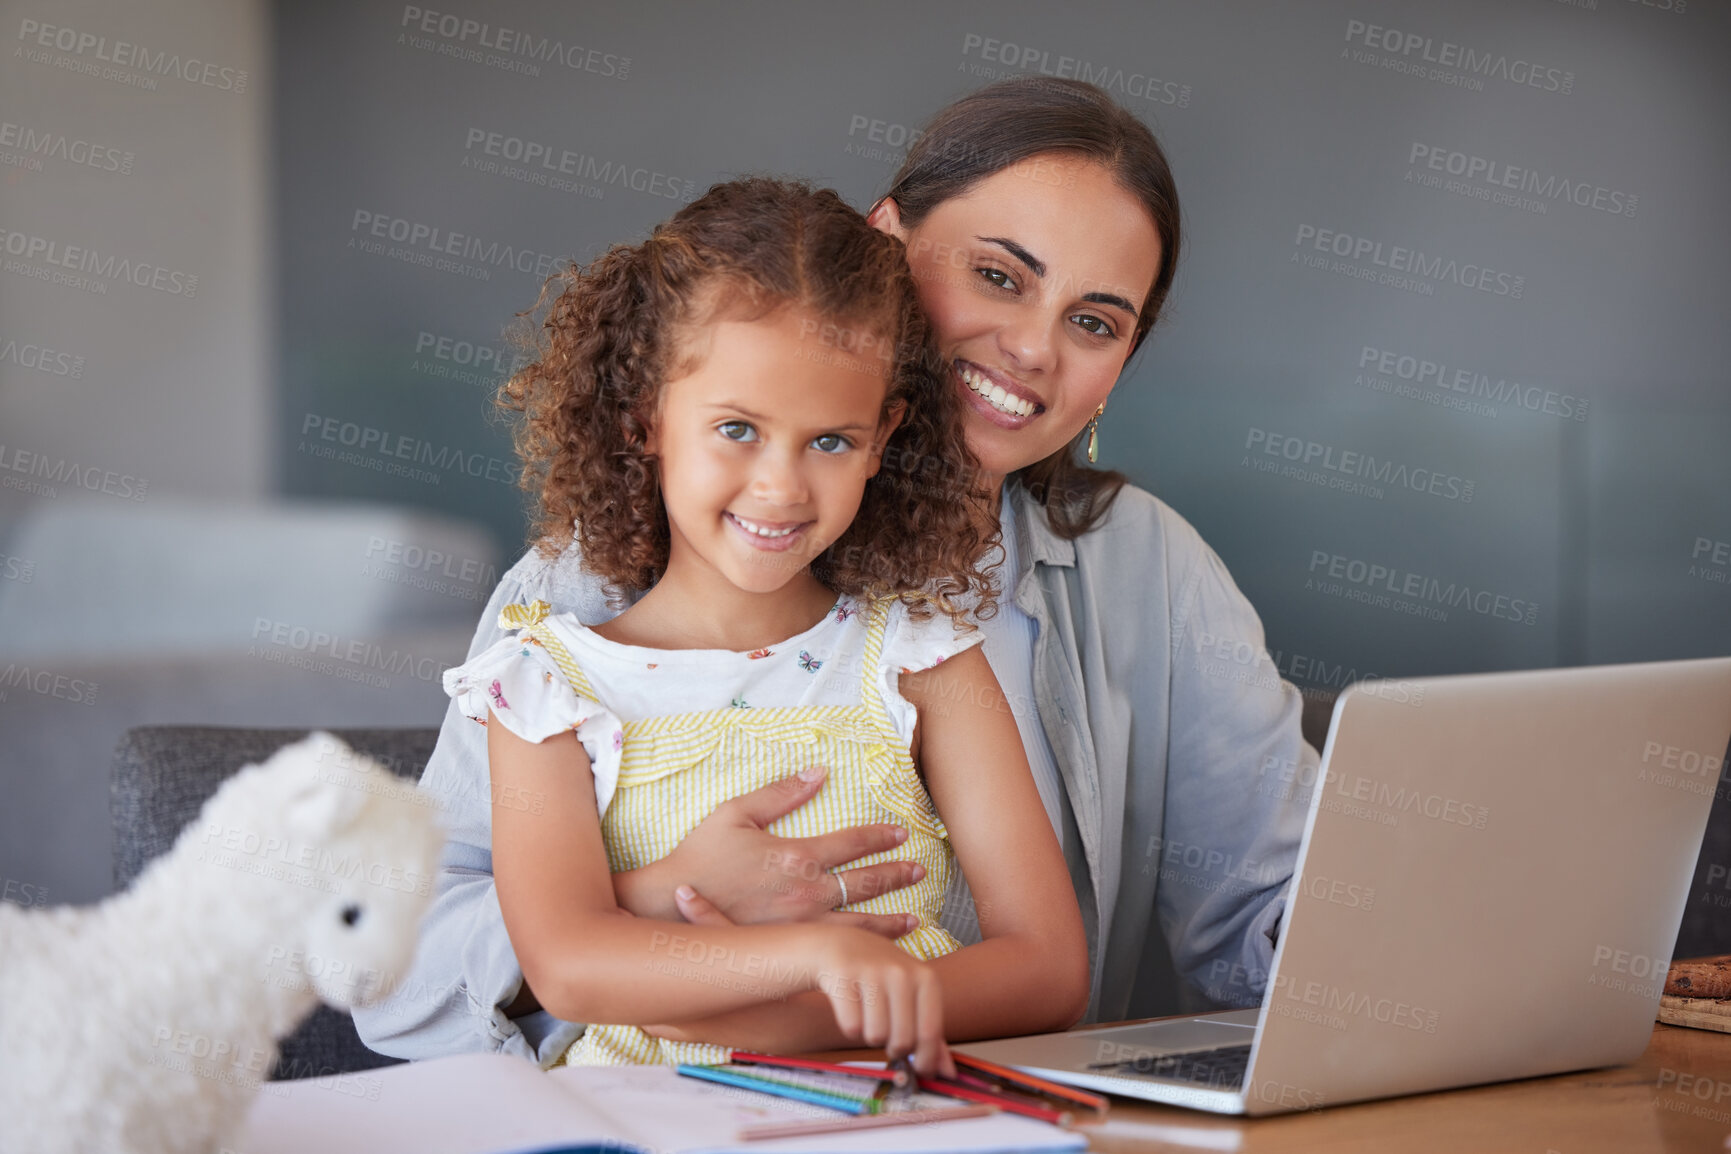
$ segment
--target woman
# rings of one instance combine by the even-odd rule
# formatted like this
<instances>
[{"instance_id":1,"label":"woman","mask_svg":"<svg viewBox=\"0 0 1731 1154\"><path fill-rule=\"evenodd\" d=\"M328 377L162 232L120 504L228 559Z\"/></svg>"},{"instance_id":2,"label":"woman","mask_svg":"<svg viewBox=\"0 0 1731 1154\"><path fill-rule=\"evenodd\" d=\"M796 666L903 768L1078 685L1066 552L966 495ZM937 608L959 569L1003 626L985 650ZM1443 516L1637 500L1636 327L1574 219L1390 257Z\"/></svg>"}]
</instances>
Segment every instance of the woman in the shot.
<instances>
[{"instance_id":1,"label":"woman","mask_svg":"<svg viewBox=\"0 0 1731 1154\"><path fill-rule=\"evenodd\" d=\"M985 652L1019 728L1047 813L1057 831L1084 916L1092 978L1089 1022L1126 1017L1139 986L1175 971L1213 1003L1254 1004L1261 996L1302 826L1304 804L1285 783L1314 780L1316 754L1299 736L1300 697L1267 659L1260 622L1216 556L1180 516L1118 474L1081 467L1074 458L1112 430L1103 412L1128 358L1152 326L1171 286L1180 242L1177 195L1164 156L1146 126L1083 82L1030 77L1001 82L963 98L938 114L869 218L904 241L942 357L968 411L966 432L1005 535L1000 613L982 622ZM446 799L451 840L415 969L391 999L354 1015L364 1041L379 1052L414 1058L492 1048L550 1062L582 1028L540 1011L517 966L491 883L490 804L534 806L534 798L491 799L480 728L450 712L422 783ZM898 844L893 827L867 827L814 839L779 839L763 829L822 788L815 773L727 803L662 861L614 880L621 906L642 917L750 922L836 917L894 936L899 922L826 911L863 895L915 881L911 862L838 870L857 858ZM482 618L470 656L496 641L500 606L539 598L595 624L616 613L573 549L548 562L532 550L504 577ZM772 1050L787 1039L822 1040L823 1005L806 996L705 1022L670 1024L657 1032L698 1042L711 1032ZM964 883L953 894L944 922L962 941L978 940ZM885 468L930 469L942 462L886 461Z\"/></svg>"}]
</instances>

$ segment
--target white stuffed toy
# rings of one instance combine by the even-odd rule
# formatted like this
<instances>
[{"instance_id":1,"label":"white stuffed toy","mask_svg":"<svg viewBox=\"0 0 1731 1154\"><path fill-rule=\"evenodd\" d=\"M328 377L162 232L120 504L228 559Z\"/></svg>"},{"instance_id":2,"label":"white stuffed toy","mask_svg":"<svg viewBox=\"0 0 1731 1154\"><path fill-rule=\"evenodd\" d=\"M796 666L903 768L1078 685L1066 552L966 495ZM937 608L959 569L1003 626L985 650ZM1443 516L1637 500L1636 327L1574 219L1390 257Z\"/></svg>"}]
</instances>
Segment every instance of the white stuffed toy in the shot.
<instances>
[{"instance_id":1,"label":"white stuffed toy","mask_svg":"<svg viewBox=\"0 0 1731 1154\"><path fill-rule=\"evenodd\" d=\"M428 795L361 757L328 733L316 733L227 779L166 854L149 864L129 890L91 907L33 910L0 903L0 1152L7 1154L211 1154L238 1139L249 1105L278 1057L278 1039L292 1032L320 1000L343 1010L384 997L411 962L444 840Z\"/></svg>"}]
</instances>

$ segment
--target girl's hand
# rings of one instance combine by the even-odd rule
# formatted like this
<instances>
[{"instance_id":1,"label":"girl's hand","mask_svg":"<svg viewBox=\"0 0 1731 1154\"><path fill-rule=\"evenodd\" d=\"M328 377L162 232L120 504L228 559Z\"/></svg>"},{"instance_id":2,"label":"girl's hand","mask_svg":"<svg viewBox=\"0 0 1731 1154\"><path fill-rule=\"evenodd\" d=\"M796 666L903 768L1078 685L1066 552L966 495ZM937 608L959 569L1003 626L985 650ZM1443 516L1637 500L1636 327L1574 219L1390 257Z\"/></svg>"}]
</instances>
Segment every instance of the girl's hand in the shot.
<instances>
[{"instance_id":1,"label":"girl's hand","mask_svg":"<svg viewBox=\"0 0 1731 1154\"><path fill-rule=\"evenodd\" d=\"M907 920L898 915L833 914L841 891L830 872L836 866L901 845L907 832L894 824L860 825L809 838L785 838L765 832L767 826L811 800L821 787L827 773L822 766L812 768L724 803L695 827L669 855L640 869L612 875L618 906L640 916L672 921L682 917L671 896L678 885L702 882L704 895L735 924L745 925L830 920L893 938L908 932ZM891 861L845 871L846 893L856 902L915 883L925 875L922 867L910 861Z\"/></svg>"},{"instance_id":2,"label":"girl's hand","mask_svg":"<svg viewBox=\"0 0 1731 1154\"><path fill-rule=\"evenodd\" d=\"M956 1069L945 1042L941 983L933 968L877 936L851 928L825 932L819 949L820 967L815 976L816 987L827 999L840 1031L849 1039L883 1047L891 1060L912 1053L917 1070L954 1078Z\"/></svg>"},{"instance_id":3,"label":"girl's hand","mask_svg":"<svg viewBox=\"0 0 1731 1154\"><path fill-rule=\"evenodd\" d=\"M931 968L892 946L886 958L877 954L874 946L873 961L845 963L831 970L832 980L819 973L819 991L828 1000L838 1026L846 1039L884 1046L891 1059L914 1050L920 1071L936 1070L952 1078L955 1072L942 1032L941 988ZM645 1029L654 1036L685 1041L714 1041L740 1028L738 1020L742 1015L733 1015L724 1022L715 1018L692 1027L669 1024ZM683 916L694 925L731 925L721 912L689 886L680 886L674 895ZM899 1001L887 995L890 990L903 991ZM907 1023L907 1031L897 1033L896 1022ZM888 1033L873 1033L874 1025L881 1030L888 1023ZM873 990L887 991L882 997L867 994ZM856 984L863 974L867 985ZM838 996L846 1005L837 1007Z\"/></svg>"}]
</instances>

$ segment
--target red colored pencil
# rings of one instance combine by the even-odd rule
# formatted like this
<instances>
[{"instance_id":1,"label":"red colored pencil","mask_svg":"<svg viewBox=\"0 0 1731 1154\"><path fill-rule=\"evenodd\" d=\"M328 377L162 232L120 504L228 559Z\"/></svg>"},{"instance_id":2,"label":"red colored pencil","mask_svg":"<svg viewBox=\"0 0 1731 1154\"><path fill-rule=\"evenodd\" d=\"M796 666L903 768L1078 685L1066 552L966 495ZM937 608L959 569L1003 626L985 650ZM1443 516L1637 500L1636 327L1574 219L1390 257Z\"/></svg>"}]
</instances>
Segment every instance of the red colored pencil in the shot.
<instances>
[{"instance_id":1,"label":"red colored pencil","mask_svg":"<svg viewBox=\"0 0 1731 1154\"><path fill-rule=\"evenodd\" d=\"M1060 1111L1026 1103L1019 1100L976 1089L947 1079L917 1076L917 1082L920 1089L947 1096L980 1103L992 1104L1007 1112L1020 1114L1060 1126L1068 1126L1074 1118L1070 1111Z\"/></svg>"},{"instance_id":2,"label":"red colored pencil","mask_svg":"<svg viewBox=\"0 0 1731 1154\"><path fill-rule=\"evenodd\" d=\"M952 1057L958 1066L968 1067L1018 1086L1025 1087L1046 1095L1078 1103L1100 1112L1108 1111L1109 1102L1107 1098L1057 1083L957 1051L952 1051Z\"/></svg>"},{"instance_id":3,"label":"red colored pencil","mask_svg":"<svg viewBox=\"0 0 1731 1154\"><path fill-rule=\"evenodd\" d=\"M906 1075L900 1072L864 1066L854 1066L803 1058L788 1057L733 1050L730 1054L729 1060L734 1063L809 1070L842 1074L887 1082L900 1086L906 1084Z\"/></svg>"}]
</instances>

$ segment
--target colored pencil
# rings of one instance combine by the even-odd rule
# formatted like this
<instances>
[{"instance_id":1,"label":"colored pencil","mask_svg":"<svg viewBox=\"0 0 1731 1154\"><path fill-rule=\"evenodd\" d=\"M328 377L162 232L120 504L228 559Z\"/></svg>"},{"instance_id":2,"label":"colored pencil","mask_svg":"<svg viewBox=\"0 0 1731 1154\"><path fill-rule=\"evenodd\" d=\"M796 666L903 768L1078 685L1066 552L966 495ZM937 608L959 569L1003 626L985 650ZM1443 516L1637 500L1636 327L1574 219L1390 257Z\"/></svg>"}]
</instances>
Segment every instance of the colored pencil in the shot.
<instances>
[{"instance_id":1,"label":"colored pencil","mask_svg":"<svg viewBox=\"0 0 1731 1154\"><path fill-rule=\"evenodd\" d=\"M1023 1115L1061 1126L1068 1126L1073 1119L1073 1115L1067 1111L1059 1111L944 1079L922 1076L917 1077L919 1088L930 1092L971 1101L996 1105L1004 1111Z\"/></svg>"},{"instance_id":2,"label":"colored pencil","mask_svg":"<svg viewBox=\"0 0 1731 1154\"><path fill-rule=\"evenodd\" d=\"M958 1071L958 1075L954 1082L1002 1099L1006 1102L1018 1102L1047 1109L1055 1109L1060 1108L1048 1099L1029 1093L1019 1088L1007 1087L987 1077L963 1069Z\"/></svg>"},{"instance_id":3,"label":"colored pencil","mask_svg":"<svg viewBox=\"0 0 1731 1154\"><path fill-rule=\"evenodd\" d=\"M709 1066L681 1064L675 1067L679 1075L695 1078L833 1109L851 1115L868 1114L872 1105L864 1100L849 1098Z\"/></svg>"},{"instance_id":4,"label":"colored pencil","mask_svg":"<svg viewBox=\"0 0 1731 1154\"><path fill-rule=\"evenodd\" d=\"M821 1080L829 1076L820 1072L797 1069L782 1069L769 1067L762 1070L738 1069L717 1066L711 1068L722 1069L737 1077L775 1086L787 1086L847 1102L856 1102L862 1105L866 1113L878 1112L878 1094L884 1084L878 1083L870 1093L857 1093L853 1087L843 1089L824 1084Z\"/></svg>"},{"instance_id":5,"label":"colored pencil","mask_svg":"<svg viewBox=\"0 0 1731 1154\"><path fill-rule=\"evenodd\" d=\"M848 1075L901 1085L907 1084L907 1076L899 1071L841 1064L811 1059L780 1056L734 1050L730 1054L730 1062L737 1064L747 1064L810 1070Z\"/></svg>"},{"instance_id":6,"label":"colored pencil","mask_svg":"<svg viewBox=\"0 0 1731 1154\"><path fill-rule=\"evenodd\" d=\"M1066 1086L1008 1067L969 1055L960 1051L952 1051L952 1057L958 1066L964 1066L1014 1084L1032 1089L1046 1095L1077 1103L1099 1112L1106 1112L1110 1101L1105 1097Z\"/></svg>"}]
</instances>

